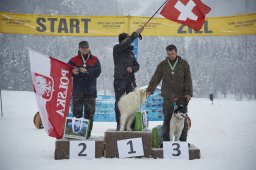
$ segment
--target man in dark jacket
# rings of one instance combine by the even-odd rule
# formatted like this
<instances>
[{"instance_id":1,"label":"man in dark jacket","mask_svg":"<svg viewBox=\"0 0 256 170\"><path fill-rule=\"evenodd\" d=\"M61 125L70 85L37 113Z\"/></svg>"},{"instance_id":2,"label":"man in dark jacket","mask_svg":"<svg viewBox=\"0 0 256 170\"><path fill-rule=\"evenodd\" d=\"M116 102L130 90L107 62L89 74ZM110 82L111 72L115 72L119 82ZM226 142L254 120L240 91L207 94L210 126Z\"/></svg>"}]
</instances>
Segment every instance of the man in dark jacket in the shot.
<instances>
[{"instance_id":1,"label":"man in dark jacket","mask_svg":"<svg viewBox=\"0 0 256 170\"><path fill-rule=\"evenodd\" d=\"M120 112L118 106L118 102L123 94L126 94L132 91L133 91L136 86L134 73L138 71L139 69L139 65L135 57L134 56L132 43L140 34L143 30L143 28L140 28L133 32L131 36L125 33L120 34L119 37L119 44L116 44L113 49L114 69L114 79L115 103L115 110L117 126L117 130L121 129L120 128ZM134 122L132 126L131 128L135 127L134 126Z\"/></svg>"},{"instance_id":2,"label":"man in dark jacket","mask_svg":"<svg viewBox=\"0 0 256 170\"><path fill-rule=\"evenodd\" d=\"M191 75L189 65L186 60L183 59L179 56L177 56L177 48L173 45L169 45L166 49L167 55L166 59L161 62L158 65L146 91L147 91L147 95L151 95L154 91L157 86L162 80L161 95L163 98L163 108L164 120L163 124L164 136L164 140L166 141L170 140L169 136L170 120L172 116L174 108L174 102L176 102L176 105L186 105L186 102L190 102L193 92L192 82ZM180 140L181 141L187 141L187 136L188 126L185 120L184 128Z\"/></svg>"},{"instance_id":3,"label":"man in dark jacket","mask_svg":"<svg viewBox=\"0 0 256 170\"><path fill-rule=\"evenodd\" d=\"M77 55L70 59L68 63L73 66L73 71L72 69L73 77L73 91L72 95L73 107L73 113L75 117L80 118L81 118L83 115L85 119L89 119L91 121L89 133L90 137L93 125L93 119L95 111L96 100L97 94L96 84L96 80L99 76L101 72L101 66L99 61L96 56L92 55L90 51L88 42L86 41L81 41L79 44L79 48L78 55Z\"/></svg>"}]
</instances>

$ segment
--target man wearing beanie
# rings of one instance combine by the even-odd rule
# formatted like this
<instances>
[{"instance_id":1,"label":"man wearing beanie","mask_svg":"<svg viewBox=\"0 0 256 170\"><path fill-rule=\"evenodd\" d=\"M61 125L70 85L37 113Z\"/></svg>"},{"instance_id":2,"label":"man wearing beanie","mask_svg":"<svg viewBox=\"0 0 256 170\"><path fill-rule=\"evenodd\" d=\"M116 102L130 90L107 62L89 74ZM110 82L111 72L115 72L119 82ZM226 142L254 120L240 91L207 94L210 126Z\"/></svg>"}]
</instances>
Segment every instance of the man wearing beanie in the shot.
<instances>
[{"instance_id":1,"label":"man wearing beanie","mask_svg":"<svg viewBox=\"0 0 256 170\"><path fill-rule=\"evenodd\" d=\"M90 125L89 136L90 138L93 125L93 119L95 111L96 99L97 95L96 80L99 76L101 72L101 66L99 61L96 56L92 55L87 41L81 41L79 44L79 48L78 55L75 56L69 60L68 64L72 65L73 67L72 73L73 77L73 91L72 95L73 109L72 111L75 117L80 118L81 118L83 115L85 119L89 119L91 121Z\"/></svg>"},{"instance_id":2,"label":"man wearing beanie","mask_svg":"<svg viewBox=\"0 0 256 170\"><path fill-rule=\"evenodd\" d=\"M119 130L120 128L120 112L118 106L118 102L123 94L126 94L132 91L133 91L136 86L134 73L136 73L139 69L139 65L135 57L134 56L132 43L136 38L140 36L140 34L143 30L143 28L139 28L129 36L128 34L124 33L120 34L119 37L119 44L116 44L113 49L114 69L114 80L115 102L115 112L116 116L117 128L115 129ZM134 127L134 122L131 128L133 129Z\"/></svg>"}]
</instances>

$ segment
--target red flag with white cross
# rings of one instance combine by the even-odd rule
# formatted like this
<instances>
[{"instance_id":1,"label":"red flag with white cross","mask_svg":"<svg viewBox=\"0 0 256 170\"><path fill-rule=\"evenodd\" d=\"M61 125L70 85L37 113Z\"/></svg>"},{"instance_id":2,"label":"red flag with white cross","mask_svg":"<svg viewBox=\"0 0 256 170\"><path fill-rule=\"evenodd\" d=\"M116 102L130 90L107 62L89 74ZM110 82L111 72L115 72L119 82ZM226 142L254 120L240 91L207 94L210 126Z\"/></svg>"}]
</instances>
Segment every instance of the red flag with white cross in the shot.
<instances>
[{"instance_id":1,"label":"red flag with white cross","mask_svg":"<svg viewBox=\"0 0 256 170\"><path fill-rule=\"evenodd\" d=\"M201 29L204 23L206 14L208 14L211 10L211 8L206 5L199 0L169 0L165 5L161 11L160 14L166 18L175 22L180 23L186 25L195 30L198 31Z\"/></svg>"}]
</instances>

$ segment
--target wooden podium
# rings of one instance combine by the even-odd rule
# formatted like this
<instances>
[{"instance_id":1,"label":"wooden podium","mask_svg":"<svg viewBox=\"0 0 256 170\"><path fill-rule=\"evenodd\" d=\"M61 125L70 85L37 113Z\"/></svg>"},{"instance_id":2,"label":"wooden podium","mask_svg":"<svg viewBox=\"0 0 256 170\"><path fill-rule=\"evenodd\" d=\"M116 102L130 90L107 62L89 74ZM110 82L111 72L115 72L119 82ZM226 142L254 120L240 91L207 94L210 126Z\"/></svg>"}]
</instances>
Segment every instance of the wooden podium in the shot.
<instances>
[{"instance_id":1,"label":"wooden podium","mask_svg":"<svg viewBox=\"0 0 256 170\"><path fill-rule=\"evenodd\" d=\"M190 144L189 149L189 160L200 159L200 150L194 146L195 145ZM163 148L152 148L151 155L151 157L156 159L159 158L163 158Z\"/></svg>"},{"instance_id":2,"label":"wooden podium","mask_svg":"<svg viewBox=\"0 0 256 170\"><path fill-rule=\"evenodd\" d=\"M105 133L105 150L106 154L105 155L106 158L118 158L119 156L118 157L117 141L131 138L142 138L144 153L144 157L149 158L151 154L152 146L152 135L151 131L121 131L111 130L107 130Z\"/></svg>"},{"instance_id":3,"label":"wooden podium","mask_svg":"<svg viewBox=\"0 0 256 170\"><path fill-rule=\"evenodd\" d=\"M107 130L104 137L94 137L87 140L91 141L95 141L95 157L98 158L104 157L109 158L119 158L118 152L117 141L122 140L134 138L141 138L142 140L143 147L144 153L144 157L149 158L163 158L163 149L161 148L152 148L152 132L150 131L125 131ZM60 140L56 140L55 147L55 158L56 160L65 159L69 159L70 141L75 141L71 139L58 139ZM191 160L196 159L200 159L200 150L193 145L191 144L189 148L189 159Z\"/></svg>"},{"instance_id":4,"label":"wooden podium","mask_svg":"<svg viewBox=\"0 0 256 170\"><path fill-rule=\"evenodd\" d=\"M70 141L74 141L71 139L67 139L63 138L56 141L55 146L55 158L56 160L65 159L69 159L69 146ZM96 137L88 139L88 141L95 141L95 157L98 158L104 157L104 137Z\"/></svg>"}]
</instances>

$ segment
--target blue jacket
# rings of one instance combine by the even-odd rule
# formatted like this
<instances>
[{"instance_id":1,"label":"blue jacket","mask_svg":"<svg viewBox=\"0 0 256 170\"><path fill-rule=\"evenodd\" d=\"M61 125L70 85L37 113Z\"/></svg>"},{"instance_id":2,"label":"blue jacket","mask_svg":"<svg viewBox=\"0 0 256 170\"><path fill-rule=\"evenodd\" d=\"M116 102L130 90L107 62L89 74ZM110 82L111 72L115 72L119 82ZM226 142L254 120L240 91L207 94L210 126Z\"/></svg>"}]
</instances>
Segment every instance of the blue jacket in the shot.
<instances>
[{"instance_id":1,"label":"blue jacket","mask_svg":"<svg viewBox=\"0 0 256 170\"><path fill-rule=\"evenodd\" d=\"M87 58L89 56L84 56L86 63L86 68L88 72L86 73L81 73L81 71L78 75L74 75L73 73L73 96L78 96L82 94L92 96L97 97L97 82L96 80L99 76L101 72L101 66L99 61L97 57L90 54L90 55L89 59L86 61ZM69 60L68 64L73 65L71 66L79 68L83 67L83 61L81 57L81 55L77 54L79 55L75 56Z\"/></svg>"}]
</instances>

